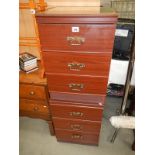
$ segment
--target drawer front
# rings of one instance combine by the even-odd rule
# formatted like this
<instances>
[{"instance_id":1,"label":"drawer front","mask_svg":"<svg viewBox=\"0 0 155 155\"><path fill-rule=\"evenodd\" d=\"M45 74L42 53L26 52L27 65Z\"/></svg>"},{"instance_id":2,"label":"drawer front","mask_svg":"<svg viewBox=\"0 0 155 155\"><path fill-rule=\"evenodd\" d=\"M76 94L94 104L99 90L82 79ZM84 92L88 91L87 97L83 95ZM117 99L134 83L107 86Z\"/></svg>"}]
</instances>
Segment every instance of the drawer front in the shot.
<instances>
[{"instance_id":1,"label":"drawer front","mask_svg":"<svg viewBox=\"0 0 155 155\"><path fill-rule=\"evenodd\" d=\"M52 114L52 117L66 118L73 119L89 120L94 121L101 121L102 119L102 115L103 107L92 107L88 106L72 105L68 105L71 103L67 102L62 102L56 101L52 101L50 105L50 109Z\"/></svg>"},{"instance_id":2,"label":"drawer front","mask_svg":"<svg viewBox=\"0 0 155 155\"><path fill-rule=\"evenodd\" d=\"M56 129L62 129L71 130L84 132L89 133L89 132L98 133L100 132L101 124L101 122L89 121L82 120L72 119L68 119L58 118L54 117L53 120L55 128Z\"/></svg>"},{"instance_id":3,"label":"drawer front","mask_svg":"<svg viewBox=\"0 0 155 155\"><path fill-rule=\"evenodd\" d=\"M46 105L42 105L37 103L39 102L34 100L20 99L19 109L23 111L28 111L36 113L42 113L49 114L48 106Z\"/></svg>"},{"instance_id":4,"label":"drawer front","mask_svg":"<svg viewBox=\"0 0 155 155\"><path fill-rule=\"evenodd\" d=\"M77 25L71 24L39 24L39 30L41 45L43 51L46 50L50 50L79 51L93 51L104 52L105 49L111 49L110 53L111 51L112 53L113 44L114 40L115 26L114 24L87 24L75 24Z\"/></svg>"},{"instance_id":5,"label":"drawer front","mask_svg":"<svg viewBox=\"0 0 155 155\"><path fill-rule=\"evenodd\" d=\"M88 144L97 145L99 140L99 134L88 134L80 132L75 131L61 130L56 129L56 136L58 141L63 141L77 143Z\"/></svg>"},{"instance_id":6,"label":"drawer front","mask_svg":"<svg viewBox=\"0 0 155 155\"><path fill-rule=\"evenodd\" d=\"M30 111L20 110L19 112L19 116L23 116L33 118L37 118L42 119L48 121L52 120L51 119L51 118L50 114L42 113L38 112L34 112Z\"/></svg>"},{"instance_id":7,"label":"drawer front","mask_svg":"<svg viewBox=\"0 0 155 155\"><path fill-rule=\"evenodd\" d=\"M34 85L22 84L20 82L19 89L19 96L22 98L35 99L42 100L46 100L46 96L45 87L43 86Z\"/></svg>"},{"instance_id":8,"label":"drawer front","mask_svg":"<svg viewBox=\"0 0 155 155\"><path fill-rule=\"evenodd\" d=\"M48 103L47 102L42 100L38 100L28 99L20 98L19 101L19 103L23 103L28 105L31 104L40 105L45 106L43 105L48 106Z\"/></svg>"},{"instance_id":9,"label":"drawer front","mask_svg":"<svg viewBox=\"0 0 155 155\"><path fill-rule=\"evenodd\" d=\"M83 53L65 52L56 52L52 51L54 52L43 52L43 56L45 68L45 71L49 73L69 74L88 75L104 76L108 76L109 75L109 71L111 58L111 54L107 53L91 53L87 54Z\"/></svg>"},{"instance_id":10,"label":"drawer front","mask_svg":"<svg viewBox=\"0 0 155 155\"><path fill-rule=\"evenodd\" d=\"M64 101L73 102L75 101L81 103L81 102L85 105L89 104L87 105L91 106L90 105L96 106L94 105L99 106L103 106L104 104L105 99L105 95L88 94L84 94L83 96L83 94L71 93L55 92L50 92L50 98L54 100Z\"/></svg>"},{"instance_id":11,"label":"drawer front","mask_svg":"<svg viewBox=\"0 0 155 155\"><path fill-rule=\"evenodd\" d=\"M48 74L46 74L46 78L47 77L49 91L69 92L76 93L81 93L98 94L106 94L108 78L101 77L97 77L81 76L63 76Z\"/></svg>"}]
</instances>

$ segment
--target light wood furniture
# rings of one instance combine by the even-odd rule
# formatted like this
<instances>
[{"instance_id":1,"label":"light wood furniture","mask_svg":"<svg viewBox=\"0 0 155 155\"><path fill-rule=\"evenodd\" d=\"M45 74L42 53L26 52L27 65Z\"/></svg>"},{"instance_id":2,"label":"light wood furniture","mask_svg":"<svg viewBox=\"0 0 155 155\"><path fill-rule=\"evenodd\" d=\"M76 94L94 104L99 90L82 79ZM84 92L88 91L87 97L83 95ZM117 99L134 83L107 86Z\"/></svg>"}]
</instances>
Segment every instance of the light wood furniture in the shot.
<instances>
[{"instance_id":1,"label":"light wood furniture","mask_svg":"<svg viewBox=\"0 0 155 155\"><path fill-rule=\"evenodd\" d=\"M86 0L88 1L84 0L75 0L77 1L73 0L46 0L48 6L88 6L86 7L91 6L100 6L100 0Z\"/></svg>"},{"instance_id":2,"label":"light wood furniture","mask_svg":"<svg viewBox=\"0 0 155 155\"><path fill-rule=\"evenodd\" d=\"M47 78L48 86L48 90L50 94L50 112L51 110L57 140L62 141L86 144L98 145L101 125L103 107L106 94L107 85L109 73L110 62L112 54L114 39L115 28L117 20L117 16L113 10L105 8L95 7L54 7L44 12L38 12L36 15L36 19L38 24L40 41L41 41L41 48L43 52L43 58L45 70L45 75Z\"/></svg>"},{"instance_id":3,"label":"light wood furniture","mask_svg":"<svg viewBox=\"0 0 155 155\"><path fill-rule=\"evenodd\" d=\"M47 81L46 79L41 77L42 75L43 69L39 62L39 70L33 72L28 74L22 71L20 71L19 76L20 83L19 84L19 112L20 116L25 116L33 118L39 118L45 120L49 123L49 126L51 134L52 136L54 133L52 119L49 110L48 99L49 97L47 89Z\"/></svg>"},{"instance_id":4,"label":"light wood furniture","mask_svg":"<svg viewBox=\"0 0 155 155\"><path fill-rule=\"evenodd\" d=\"M44 9L48 6L47 5L45 1L46 0L37 0L39 1L31 0L19 0L19 53L28 52L34 55L39 59L37 60L41 60L40 42L39 40L37 24L36 23L35 14L35 10L46 10Z\"/></svg>"}]
</instances>

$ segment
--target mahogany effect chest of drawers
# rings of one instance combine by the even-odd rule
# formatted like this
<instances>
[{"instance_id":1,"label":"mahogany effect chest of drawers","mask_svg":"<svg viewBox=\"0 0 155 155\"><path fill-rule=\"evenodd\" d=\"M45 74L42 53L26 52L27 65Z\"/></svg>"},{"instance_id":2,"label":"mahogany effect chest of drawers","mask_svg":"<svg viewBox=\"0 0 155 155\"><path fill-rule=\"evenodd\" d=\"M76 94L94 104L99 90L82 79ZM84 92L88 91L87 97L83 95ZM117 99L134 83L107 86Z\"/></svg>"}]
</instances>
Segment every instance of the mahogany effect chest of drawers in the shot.
<instances>
[{"instance_id":1,"label":"mahogany effect chest of drawers","mask_svg":"<svg viewBox=\"0 0 155 155\"><path fill-rule=\"evenodd\" d=\"M62 141L86 144L98 145L102 118L102 114L106 92L113 46L114 40L115 28L117 20L117 14L110 9L97 7L54 7L44 12L39 12L36 14L36 18L38 25L43 59L45 70L45 76L47 77L48 89L50 96L49 103L50 101L50 111L52 115L56 137L58 141Z\"/></svg>"}]
</instances>

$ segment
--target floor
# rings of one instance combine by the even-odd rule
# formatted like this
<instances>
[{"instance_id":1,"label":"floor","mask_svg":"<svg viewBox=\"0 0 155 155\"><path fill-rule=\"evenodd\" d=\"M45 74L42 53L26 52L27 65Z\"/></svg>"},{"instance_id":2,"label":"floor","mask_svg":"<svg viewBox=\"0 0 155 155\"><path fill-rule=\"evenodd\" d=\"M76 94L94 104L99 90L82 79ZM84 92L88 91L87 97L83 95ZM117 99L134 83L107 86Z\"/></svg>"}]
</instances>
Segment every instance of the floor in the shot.
<instances>
[{"instance_id":1,"label":"floor","mask_svg":"<svg viewBox=\"0 0 155 155\"><path fill-rule=\"evenodd\" d=\"M110 138L114 130L114 129L110 124L109 120L107 119L111 117L110 116L115 114L116 109L120 107L120 102L122 101L118 98L112 98L107 97L106 101L106 105L104 109L104 113L100 138L99 146L94 146L75 144L59 142L58 143L55 136L50 136L48 125L45 121L38 119L33 119L25 117L20 117L19 124L20 122L19 137L20 142L19 149L19 154L22 155L105 155L133 155L136 153L130 149L133 142L133 134L132 130L126 129L121 129L113 145L110 142Z\"/></svg>"}]
</instances>

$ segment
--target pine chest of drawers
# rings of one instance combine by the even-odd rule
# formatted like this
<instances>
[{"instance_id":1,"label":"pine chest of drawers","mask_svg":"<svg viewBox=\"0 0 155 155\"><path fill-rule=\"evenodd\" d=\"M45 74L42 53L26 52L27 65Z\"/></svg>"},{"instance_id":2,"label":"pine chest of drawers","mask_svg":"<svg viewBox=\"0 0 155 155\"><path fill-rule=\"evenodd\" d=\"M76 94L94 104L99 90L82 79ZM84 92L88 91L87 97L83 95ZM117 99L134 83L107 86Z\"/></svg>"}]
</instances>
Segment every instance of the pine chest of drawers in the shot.
<instances>
[{"instance_id":1,"label":"pine chest of drawers","mask_svg":"<svg viewBox=\"0 0 155 155\"><path fill-rule=\"evenodd\" d=\"M40 64L39 62L39 69L36 71L29 74L27 74L22 71L20 71L19 78L19 115L33 118L37 118L45 120L48 122L51 135L54 135L53 124L50 112L49 113L49 108L48 99L49 97L47 89L47 82L46 78L42 78L41 75L43 69L42 68Z\"/></svg>"},{"instance_id":2,"label":"pine chest of drawers","mask_svg":"<svg viewBox=\"0 0 155 155\"><path fill-rule=\"evenodd\" d=\"M48 90L50 94L50 111L52 115L56 136L58 141L74 142L75 143L98 145L102 118L102 114L106 92L113 46L116 22L117 22L117 15L112 10L104 8L94 7L64 7L53 7L53 8L41 13L37 13L36 16L39 30L39 34L45 70L45 75L47 78L48 86Z\"/></svg>"}]
</instances>

